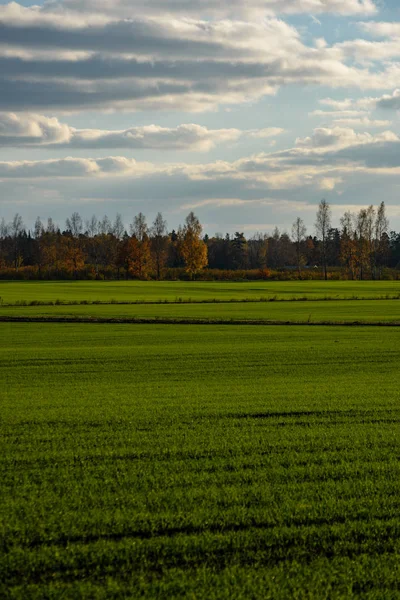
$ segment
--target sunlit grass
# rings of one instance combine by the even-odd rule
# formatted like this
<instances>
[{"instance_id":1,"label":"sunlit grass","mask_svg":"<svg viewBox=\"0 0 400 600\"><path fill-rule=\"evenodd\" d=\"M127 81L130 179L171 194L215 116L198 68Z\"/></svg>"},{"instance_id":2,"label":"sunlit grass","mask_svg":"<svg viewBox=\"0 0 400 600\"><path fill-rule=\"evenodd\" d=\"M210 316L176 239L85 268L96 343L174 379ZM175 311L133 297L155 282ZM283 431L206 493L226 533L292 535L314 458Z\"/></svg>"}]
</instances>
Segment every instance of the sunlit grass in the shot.
<instances>
[{"instance_id":1,"label":"sunlit grass","mask_svg":"<svg viewBox=\"0 0 400 600\"><path fill-rule=\"evenodd\" d=\"M1 431L0 516L1 529L0 596L8 598L177 598L392 598L399 585L400 480L399 333L394 328L279 328L215 326L0 324Z\"/></svg>"}]
</instances>

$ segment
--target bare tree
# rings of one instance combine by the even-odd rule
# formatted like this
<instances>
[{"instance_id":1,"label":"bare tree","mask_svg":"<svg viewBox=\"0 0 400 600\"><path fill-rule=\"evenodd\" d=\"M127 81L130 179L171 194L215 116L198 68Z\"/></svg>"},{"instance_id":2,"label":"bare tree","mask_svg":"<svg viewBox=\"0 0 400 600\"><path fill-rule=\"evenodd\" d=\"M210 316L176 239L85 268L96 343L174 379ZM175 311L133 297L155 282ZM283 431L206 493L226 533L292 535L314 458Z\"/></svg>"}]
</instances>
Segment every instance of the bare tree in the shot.
<instances>
[{"instance_id":1,"label":"bare tree","mask_svg":"<svg viewBox=\"0 0 400 600\"><path fill-rule=\"evenodd\" d=\"M331 210L329 205L324 198L320 203L318 207L317 216L315 226L317 235L321 241L322 247L322 252L321 252L323 267L324 279L327 280L327 242L329 230L331 229Z\"/></svg>"},{"instance_id":2,"label":"bare tree","mask_svg":"<svg viewBox=\"0 0 400 600\"><path fill-rule=\"evenodd\" d=\"M6 239L8 235L8 226L5 221L4 217L3 217L0 222L0 268L4 266L5 266L6 250Z\"/></svg>"},{"instance_id":3,"label":"bare tree","mask_svg":"<svg viewBox=\"0 0 400 600\"><path fill-rule=\"evenodd\" d=\"M301 268L302 256L301 252L303 243L305 239L307 230L303 220L299 216L295 221L292 226L292 239L295 245L296 252L297 266L298 270L299 278L301 278Z\"/></svg>"},{"instance_id":4,"label":"bare tree","mask_svg":"<svg viewBox=\"0 0 400 600\"><path fill-rule=\"evenodd\" d=\"M24 226L22 218L17 212L9 226L9 235L11 236L13 243L13 250L14 266L17 272L19 267L22 263L22 258L19 252L19 239L24 229Z\"/></svg>"},{"instance_id":5,"label":"bare tree","mask_svg":"<svg viewBox=\"0 0 400 600\"><path fill-rule=\"evenodd\" d=\"M140 212L137 216L134 217L134 220L130 227L131 236L136 238L140 242L144 241L147 236L148 232L148 227L146 222L146 218L144 214Z\"/></svg>"},{"instance_id":6,"label":"bare tree","mask_svg":"<svg viewBox=\"0 0 400 600\"><path fill-rule=\"evenodd\" d=\"M160 279L161 275L161 271L165 261L168 243L167 230L167 223L164 219L161 212L159 212L156 217L152 225L151 232L151 245L157 272L157 279Z\"/></svg>"},{"instance_id":7,"label":"bare tree","mask_svg":"<svg viewBox=\"0 0 400 600\"><path fill-rule=\"evenodd\" d=\"M66 222L66 226L67 230L71 233L72 237L77 238L82 234L83 230L83 224L81 216L76 212L74 212L71 217L72 218L67 218Z\"/></svg>"},{"instance_id":8,"label":"bare tree","mask_svg":"<svg viewBox=\"0 0 400 600\"><path fill-rule=\"evenodd\" d=\"M54 224L53 219L50 217L49 216L47 223L46 232L49 233L54 234L58 228L58 226Z\"/></svg>"},{"instance_id":9,"label":"bare tree","mask_svg":"<svg viewBox=\"0 0 400 600\"><path fill-rule=\"evenodd\" d=\"M113 228L113 227L110 220L106 214L100 222L99 221L98 229L98 233L101 235L107 235L111 233Z\"/></svg>"},{"instance_id":10,"label":"bare tree","mask_svg":"<svg viewBox=\"0 0 400 600\"><path fill-rule=\"evenodd\" d=\"M121 240L124 234L124 227L121 215L117 212L116 218L113 225L112 230L113 235L114 235L117 240Z\"/></svg>"},{"instance_id":11,"label":"bare tree","mask_svg":"<svg viewBox=\"0 0 400 600\"><path fill-rule=\"evenodd\" d=\"M44 227L40 218L41 217L37 217L37 218L34 225L34 229L33 233L35 240L39 240L42 235L44 231Z\"/></svg>"},{"instance_id":12,"label":"bare tree","mask_svg":"<svg viewBox=\"0 0 400 600\"><path fill-rule=\"evenodd\" d=\"M97 235L98 231L98 220L97 218L94 214L89 221L88 219L85 224L88 236L91 238L93 238Z\"/></svg>"},{"instance_id":13,"label":"bare tree","mask_svg":"<svg viewBox=\"0 0 400 600\"><path fill-rule=\"evenodd\" d=\"M371 249L369 241L369 237L371 225L370 223L371 215L369 209L362 208L359 212L356 217L355 233L357 249L357 263L359 275L359 279L363 280L365 272L367 271L370 264L370 259Z\"/></svg>"},{"instance_id":14,"label":"bare tree","mask_svg":"<svg viewBox=\"0 0 400 600\"><path fill-rule=\"evenodd\" d=\"M3 239L8 236L8 225L7 225L5 220L4 217L3 217L0 222L0 238Z\"/></svg>"},{"instance_id":15,"label":"bare tree","mask_svg":"<svg viewBox=\"0 0 400 600\"><path fill-rule=\"evenodd\" d=\"M356 220L355 215L349 211L346 211L340 221L341 227L340 258L341 262L346 268L351 279L354 280L356 273L356 263L357 256L354 224Z\"/></svg>"},{"instance_id":16,"label":"bare tree","mask_svg":"<svg viewBox=\"0 0 400 600\"><path fill-rule=\"evenodd\" d=\"M375 224L374 243L374 267L375 277L381 278L384 260L387 249L387 244L384 242L387 241L389 228L389 221L386 215L385 203L383 201L378 208Z\"/></svg>"}]
</instances>

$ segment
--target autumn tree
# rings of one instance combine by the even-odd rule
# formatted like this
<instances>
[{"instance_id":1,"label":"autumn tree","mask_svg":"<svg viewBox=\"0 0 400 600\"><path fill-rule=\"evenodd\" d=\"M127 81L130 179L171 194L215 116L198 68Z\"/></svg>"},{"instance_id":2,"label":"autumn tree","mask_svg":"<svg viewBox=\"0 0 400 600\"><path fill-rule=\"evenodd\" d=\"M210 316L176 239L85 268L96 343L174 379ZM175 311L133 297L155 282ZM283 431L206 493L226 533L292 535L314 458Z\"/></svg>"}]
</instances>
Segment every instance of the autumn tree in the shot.
<instances>
[{"instance_id":1,"label":"autumn tree","mask_svg":"<svg viewBox=\"0 0 400 600\"><path fill-rule=\"evenodd\" d=\"M329 231L331 228L331 210L329 205L324 198L320 203L318 207L317 216L315 225L316 233L320 240L321 244L321 255L323 268L324 278L326 280L328 279L327 270L327 244Z\"/></svg>"},{"instance_id":2,"label":"autumn tree","mask_svg":"<svg viewBox=\"0 0 400 600\"><path fill-rule=\"evenodd\" d=\"M356 260L359 279L363 280L366 273L370 267L371 253L371 227L372 213L369 206L369 209L362 208L357 215L355 221L355 231L356 253Z\"/></svg>"},{"instance_id":3,"label":"autumn tree","mask_svg":"<svg viewBox=\"0 0 400 600\"><path fill-rule=\"evenodd\" d=\"M207 247L201 237L202 233L202 227L199 220L192 211L185 219L185 224L180 236L181 237L180 252L184 261L186 271L192 279L198 271L207 266L208 262L208 256Z\"/></svg>"}]
</instances>

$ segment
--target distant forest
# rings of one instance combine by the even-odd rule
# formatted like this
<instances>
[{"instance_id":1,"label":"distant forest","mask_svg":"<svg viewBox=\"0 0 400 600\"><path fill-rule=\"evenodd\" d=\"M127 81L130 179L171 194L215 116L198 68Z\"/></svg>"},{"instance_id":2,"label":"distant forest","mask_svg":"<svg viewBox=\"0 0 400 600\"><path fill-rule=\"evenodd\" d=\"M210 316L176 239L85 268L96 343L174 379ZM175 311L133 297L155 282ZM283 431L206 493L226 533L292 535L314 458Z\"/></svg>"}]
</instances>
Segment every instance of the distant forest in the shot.
<instances>
[{"instance_id":1,"label":"distant forest","mask_svg":"<svg viewBox=\"0 0 400 600\"><path fill-rule=\"evenodd\" d=\"M148 224L144 215L139 212L127 229L118 214L113 222L106 216L100 219L95 216L86 221L75 211L61 229L50 217L45 224L38 218L32 231L26 228L20 215L16 214L10 223L0 221L0 279L202 279L219 280L260 279L383 279L400 279L400 234L390 230L384 203L375 208L371 206L361 209L357 214L346 212L340 220L340 228L331 227L331 206L323 199L318 206L313 234L308 233L302 218L296 217L290 232L282 232L277 228L271 233L258 233L248 238L241 232L210 237L204 234L200 220L191 212L177 230L168 231L167 224L160 212L152 224Z\"/></svg>"}]
</instances>

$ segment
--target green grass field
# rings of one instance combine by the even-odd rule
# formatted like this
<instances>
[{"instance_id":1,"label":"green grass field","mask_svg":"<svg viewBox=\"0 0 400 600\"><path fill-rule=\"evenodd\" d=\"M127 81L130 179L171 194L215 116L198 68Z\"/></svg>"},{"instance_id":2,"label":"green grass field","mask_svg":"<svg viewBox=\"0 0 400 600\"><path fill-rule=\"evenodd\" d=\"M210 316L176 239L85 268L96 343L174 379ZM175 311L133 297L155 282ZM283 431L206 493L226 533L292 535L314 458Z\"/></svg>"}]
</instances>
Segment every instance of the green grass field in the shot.
<instances>
[{"instance_id":1,"label":"green grass field","mask_svg":"<svg viewBox=\"0 0 400 600\"><path fill-rule=\"evenodd\" d=\"M400 323L400 300L339 300L335 301L269 302L263 302L192 304L141 304L127 305L109 304L49 306L0 306L0 317L10 316L45 317L49 318L64 317L82 317L130 319L134 318L157 319L192 319L253 320L307 322L395 322Z\"/></svg>"},{"instance_id":2,"label":"green grass field","mask_svg":"<svg viewBox=\"0 0 400 600\"><path fill-rule=\"evenodd\" d=\"M399 332L396 328L196 326L0 323L1 436L0 463L0 597L25 600L46 598L96 599L121 598L266 599L397 598L400 594L400 477ZM375 300L377 315L382 302Z\"/></svg>"},{"instance_id":3,"label":"green grass field","mask_svg":"<svg viewBox=\"0 0 400 600\"><path fill-rule=\"evenodd\" d=\"M327 296L340 298L396 296L400 296L400 281L368 282L350 282L342 281L324 282L307 281L232 283L224 282L142 282L138 281L122 282L94 282L0 282L0 297L3 303L42 301L53 302L57 300L69 302L74 301L96 301L109 302L113 299L120 302L149 301L156 302L162 300L175 301L176 299L201 301L214 299L223 300L269 297L288 299L295 297L323 298Z\"/></svg>"}]
</instances>

